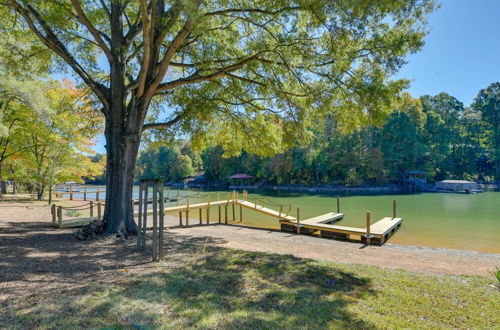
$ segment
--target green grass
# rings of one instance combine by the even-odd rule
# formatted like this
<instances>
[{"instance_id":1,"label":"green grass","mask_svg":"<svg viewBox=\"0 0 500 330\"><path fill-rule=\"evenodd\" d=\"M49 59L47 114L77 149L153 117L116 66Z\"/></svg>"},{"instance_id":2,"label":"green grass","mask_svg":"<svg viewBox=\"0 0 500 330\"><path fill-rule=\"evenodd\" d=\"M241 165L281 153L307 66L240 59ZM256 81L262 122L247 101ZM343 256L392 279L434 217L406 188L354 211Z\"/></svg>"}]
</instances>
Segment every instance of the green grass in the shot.
<instances>
[{"instance_id":1,"label":"green grass","mask_svg":"<svg viewBox=\"0 0 500 330\"><path fill-rule=\"evenodd\" d=\"M175 267L166 265L152 266L153 270L147 273L126 274L113 283L106 283L97 278L89 284L74 289L35 295L28 298L18 297L1 308L0 327L23 328L33 327L48 328L169 328L176 329L195 328L259 329L274 328L421 328L492 328L500 326L500 292L494 287L492 279L466 276L424 275L367 266L325 263L274 254L256 253L210 247L193 248L186 257L187 263Z\"/></svg>"}]
</instances>

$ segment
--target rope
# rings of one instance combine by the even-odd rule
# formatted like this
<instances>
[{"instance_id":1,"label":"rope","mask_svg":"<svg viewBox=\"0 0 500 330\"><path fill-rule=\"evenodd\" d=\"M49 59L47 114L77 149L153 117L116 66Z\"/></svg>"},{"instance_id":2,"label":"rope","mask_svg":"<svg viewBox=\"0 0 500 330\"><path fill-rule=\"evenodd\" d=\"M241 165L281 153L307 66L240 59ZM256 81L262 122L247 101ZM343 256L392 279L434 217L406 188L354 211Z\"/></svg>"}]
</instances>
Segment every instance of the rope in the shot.
<instances>
[{"instance_id":1,"label":"rope","mask_svg":"<svg viewBox=\"0 0 500 330\"><path fill-rule=\"evenodd\" d=\"M268 203L274 206L285 207L286 205L286 207L290 206L291 208L291 204L279 204L270 200L266 199L266 203Z\"/></svg>"},{"instance_id":2,"label":"rope","mask_svg":"<svg viewBox=\"0 0 500 330\"><path fill-rule=\"evenodd\" d=\"M89 203L91 202L83 204L82 205L74 206L66 207L62 207L62 209L67 210L73 209L77 209L81 207L83 207L91 204Z\"/></svg>"}]
</instances>

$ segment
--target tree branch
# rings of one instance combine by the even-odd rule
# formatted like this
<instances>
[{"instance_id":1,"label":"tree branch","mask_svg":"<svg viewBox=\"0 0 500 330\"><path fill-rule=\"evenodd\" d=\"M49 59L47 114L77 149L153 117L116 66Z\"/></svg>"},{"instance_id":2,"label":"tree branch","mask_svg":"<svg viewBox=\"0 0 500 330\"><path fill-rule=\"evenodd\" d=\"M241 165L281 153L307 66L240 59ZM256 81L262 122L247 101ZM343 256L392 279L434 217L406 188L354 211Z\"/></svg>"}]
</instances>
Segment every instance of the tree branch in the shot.
<instances>
[{"instance_id":1,"label":"tree branch","mask_svg":"<svg viewBox=\"0 0 500 330\"><path fill-rule=\"evenodd\" d=\"M171 127L180 121L180 120L184 118L185 114L186 113L181 113L183 114L179 114L171 120L166 122L160 123L152 123L144 124L143 127L143 132L144 130L153 129L166 129Z\"/></svg>"},{"instance_id":2,"label":"tree branch","mask_svg":"<svg viewBox=\"0 0 500 330\"><path fill-rule=\"evenodd\" d=\"M78 16L77 16L80 22L85 25L96 41L99 46L103 51L111 64L113 58L112 54L109 48L104 41L101 36L102 32L99 31L94 27L85 14L78 0L71 0L71 2L76 11Z\"/></svg>"}]
</instances>

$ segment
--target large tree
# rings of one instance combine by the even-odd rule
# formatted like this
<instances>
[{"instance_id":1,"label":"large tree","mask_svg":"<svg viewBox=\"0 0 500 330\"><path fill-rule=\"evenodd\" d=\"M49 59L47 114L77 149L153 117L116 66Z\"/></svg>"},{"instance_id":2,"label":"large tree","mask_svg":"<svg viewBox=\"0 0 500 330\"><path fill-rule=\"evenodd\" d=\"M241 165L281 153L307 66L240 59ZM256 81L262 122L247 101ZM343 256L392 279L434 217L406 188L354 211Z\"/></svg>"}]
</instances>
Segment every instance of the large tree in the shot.
<instances>
[{"instance_id":1,"label":"large tree","mask_svg":"<svg viewBox=\"0 0 500 330\"><path fill-rule=\"evenodd\" d=\"M20 16L22 23L67 64L88 86L101 103L106 122L105 129L107 156L107 197L104 217L108 233L125 234L137 230L132 218L131 199L135 162L143 130L150 128L171 128L175 126L194 134L194 142L209 141L223 145L228 154L238 154L244 148L264 155L280 151L307 135L303 134L309 125L327 111L333 112L346 127L380 120L391 107L392 100L406 85L407 81L391 81L390 77L404 62L404 56L419 49L422 44L426 16L434 7L433 0L381 0L377 1L353 0L101 0L2 0ZM170 111L161 122L148 122L148 108L162 104L170 105Z\"/></svg>"},{"instance_id":2,"label":"large tree","mask_svg":"<svg viewBox=\"0 0 500 330\"><path fill-rule=\"evenodd\" d=\"M500 180L500 82L491 83L487 88L481 90L473 101L472 108L478 113L480 113L487 129L489 134L489 140L493 156L495 169L495 180Z\"/></svg>"}]
</instances>

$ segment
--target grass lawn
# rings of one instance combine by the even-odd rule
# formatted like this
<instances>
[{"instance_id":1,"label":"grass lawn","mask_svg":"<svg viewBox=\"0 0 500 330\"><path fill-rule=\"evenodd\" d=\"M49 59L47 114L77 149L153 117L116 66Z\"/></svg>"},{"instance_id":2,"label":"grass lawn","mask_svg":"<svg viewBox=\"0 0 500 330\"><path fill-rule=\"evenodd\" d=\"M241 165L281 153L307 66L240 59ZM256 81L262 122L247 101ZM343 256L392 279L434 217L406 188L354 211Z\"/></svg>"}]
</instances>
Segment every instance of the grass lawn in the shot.
<instances>
[{"instance_id":1,"label":"grass lawn","mask_svg":"<svg viewBox=\"0 0 500 330\"><path fill-rule=\"evenodd\" d=\"M70 289L55 290L13 298L4 305L0 314L0 327L5 328L72 328L76 327L95 328L228 328L232 329L291 328L442 328L492 328L500 326L500 291L492 286L494 279L460 276L424 275L367 266L326 263L280 255L248 252L205 246L189 246L181 261L174 264L168 261L163 264L145 266L148 272L120 270L123 274L111 282L98 278Z\"/></svg>"}]
</instances>

